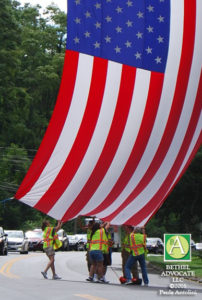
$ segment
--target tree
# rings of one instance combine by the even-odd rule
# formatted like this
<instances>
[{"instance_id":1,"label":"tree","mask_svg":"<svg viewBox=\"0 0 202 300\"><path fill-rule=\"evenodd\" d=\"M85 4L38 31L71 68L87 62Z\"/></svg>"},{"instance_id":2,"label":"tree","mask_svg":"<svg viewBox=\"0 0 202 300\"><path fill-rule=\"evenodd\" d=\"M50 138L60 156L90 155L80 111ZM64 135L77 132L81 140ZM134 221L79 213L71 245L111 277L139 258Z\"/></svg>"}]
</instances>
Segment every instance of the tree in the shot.
<instances>
[{"instance_id":1,"label":"tree","mask_svg":"<svg viewBox=\"0 0 202 300\"><path fill-rule=\"evenodd\" d=\"M46 130L56 100L63 68L64 54L66 39L66 15L55 6L49 6L42 17L39 12L40 7L39 5L32 7L29 3L22 7L19 2L8 0L1 1L0 20L0 129L0 187L2 200L13 196L25 175ZM44 215L19 202L11 199L10 201L0 202L0 218L7 228L17 228L28 222L32 219L40 223Z\"/></svg>"}]
</instances>

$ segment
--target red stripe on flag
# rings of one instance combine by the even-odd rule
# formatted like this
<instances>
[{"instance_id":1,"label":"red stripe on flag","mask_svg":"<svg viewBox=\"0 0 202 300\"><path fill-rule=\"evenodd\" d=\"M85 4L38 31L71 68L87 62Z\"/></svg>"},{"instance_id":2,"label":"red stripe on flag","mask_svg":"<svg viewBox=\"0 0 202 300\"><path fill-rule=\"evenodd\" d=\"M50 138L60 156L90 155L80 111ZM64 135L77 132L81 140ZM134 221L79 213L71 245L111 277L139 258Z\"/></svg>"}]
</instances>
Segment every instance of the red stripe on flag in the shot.
<instances>
[{"instance_id":1,"label":"red stripe on flag","mask_svg":"<svg viewBox=\"0 0 202 300\"><path fill-rule=\"evenodd\" d=\"M192 2L186 0L185 3L184 28L182 51L179 70L178 75L175 92L171 109L165 130L157 151L147 171L139 183L133 191L119 208L107 217L105 218L111 220L117 215L136 198L149 183L155 175L162 163L168 151L174 136L179 120L184 103L186 94L192 60L194 45L195 29L196 7ZM136 150L138 153L139 149Z\"/></svg>"},{"instance_id":2,"label":"red stripe on flag","mask_svg":"<svg viewBox=\"0 0 202 300\"><path fill-rule=\"evenodd\" d=\"M201 146L202 142L202 133L200 133L199 137L196 144L189 157L189 158L186 163L184 167L180 173L177 178L176 178L174 183L172 183L172 187L171 188L167 193L160 203L159 203L157 207L153 213L150 217L147 222L148 222L157 211L160 208L167 197L172 191L189 166L192 160L197 152L198 148ZM201 71L200 79L199 83L198 88L196 99L200 102L201 97L202 93L202 73ZM201 111L202 107L202 103L201 103L199 108L199 112ZM200 119L200 115L199 113L199 117Z\"/></svg>"},{"instance_id":3,"label":"red stripe on flag","mask_svg":"<svg viewBox=\"0 0 202 300\"><path fill-rule=\"evenodd\" d=\"M91 175L82 190L73 203L69 208L61 220L65 221L72 218L80 212L82 208L86 205L87 201L91 198L103 179L107 171L110 166L119 145L126 124L129 111L132 99L135 79L136 71L135 67L123 66L119 93L116 108L110 130L108 136L101 154L99 159Z\"/></svg>"},{"instance_id":4,"label":"red stripe on flag","mask_svg":"<svg viewBox=\"0 0 202 300\"><path fill-rule=\"evenodd\" d=\"M134 173L141 159L149 139L153 126L155 120L159 105L162 89L164 75L160 73L156 73L152 72L151 76L149 89L147 101L142 121L140 129L135 143L132 150L129 158L126 165L119 178L109 195L105 199L98 207L90 212L89 215L94 215L100 212L109 206L119 195L125 187L130 179Z\"/></svg>"},{"instance_id":5,"label":"red stripe on flag","mask_svg":"<svg viewBox=\"0 0 202 300\"><path fill-rule=\"evenodd\" d=\"M71 51L67 50L64 63L63 74L62 78L59 92L57 100L54 111L47 130L41 144L39 149L27 174L19 188L15 196L16 199L20 199L26 194L28 193L40 176L44 168L48 162L57 142L65 122L69 109L71 101L75 83L77 66L78 64L78 53Z\"/></svg>"},{"instance_id":6,"label":"red stripe on flag","mask_svg":"<svg viewBox=\"0 0 202 300\"><path fill-rule=\"evenodd\" d=\"M200 83L194 107L187 131L179 152L177 157L168 175L158 191L148 203L137 213L130 218L126 223L135 225L139 223L143 220L148 216L148 211L150 212L154 210L159 203L159 202L163 203L168 195L168 191L171 192L170 187L172 186L176 176L182 164L187 152L189 147L197 125L200 115L202 106L201 102L202 88L202 78L200 78ZM188 162L178 178L177 181L179 180L191 161L202 141L202 133L198 139L191 156Z\"/></svg>"},{"instance_id":7,"label":"red stripe on flag","mask_svg":"<svg viewBox=\"0 0 202 300\"><path fill-rule=\"evenodd\" d=\"M90 89L89 93L88 100L83 119L78 133L74 143L70 152L62 168L53 183L48 190L34 207L46 213L49 211L58 200L65 190L71 181L77 170L85 154L88 147L94 131L100 111L100 109L102 102L106 79L108 61L104 59L98 58L94 58L93 70Z\"/></svg>"}]
</instances>

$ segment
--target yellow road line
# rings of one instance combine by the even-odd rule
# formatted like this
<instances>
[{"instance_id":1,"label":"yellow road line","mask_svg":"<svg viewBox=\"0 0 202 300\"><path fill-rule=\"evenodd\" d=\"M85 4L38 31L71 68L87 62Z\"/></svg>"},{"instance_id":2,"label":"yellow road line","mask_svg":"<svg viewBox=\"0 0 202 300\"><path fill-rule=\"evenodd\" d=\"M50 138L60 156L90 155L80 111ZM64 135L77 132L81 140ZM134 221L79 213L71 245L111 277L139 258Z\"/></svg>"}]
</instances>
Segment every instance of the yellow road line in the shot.
<instances>
[{"instance_id":1,"label":"yellow road line","mask_svg":"<svg viewBox=\"0 0 202 300\"><path fill-rule=\"evenodd\" d=\"M92 300L108 300L106 298L102 298L90 295L86 294L74 294L74 296L77 296L85 299Z\"/></svg>"},{"instance_id":2,"label":"yellow road line","mask_svg":"<svg viewBox=\"0 0 202 300\"><path fill-rule=\"evenodd\" d=\"M18 257L8 261L8 262L4 264L0 270L0 274L2 274L4 276L11 278L19 279L21 277L19 276L14 274L10 271L13 265L17 262L21 260L26 259L34 256L36 255L31 255L27 257Z\"/></svg>"}]
</instances>

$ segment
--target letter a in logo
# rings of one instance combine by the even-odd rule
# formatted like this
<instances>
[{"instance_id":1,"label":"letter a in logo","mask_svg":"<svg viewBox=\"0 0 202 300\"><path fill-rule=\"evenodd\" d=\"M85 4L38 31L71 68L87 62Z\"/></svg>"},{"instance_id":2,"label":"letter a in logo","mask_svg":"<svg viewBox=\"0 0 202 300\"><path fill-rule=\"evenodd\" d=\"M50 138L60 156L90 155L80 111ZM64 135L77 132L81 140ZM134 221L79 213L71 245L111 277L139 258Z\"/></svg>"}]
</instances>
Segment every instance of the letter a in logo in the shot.
<instances>
[{"instance_id":1,"label":"letter a in logo","mask_svg":"<svg viewBox=\"0 0 202 300\"><path fill-rule=\"evenodd\" d=\"M185 255L185 253L180 240L179 236L176 236L176 239L175 239L173 244L170 250L169 255L172 255L174 247L175 248L180 248L181 252L181 254Z\"/></svg>"},{"instance_id":2,"label":"letter a in logo","mask_svg":"<svg viewBox=\"0 0 202 300\"><path fill-rule=\"evenodd\" d=\"M191 259L191 249L190 245L191 235L189 234L164 234L164 261L190 261Z\"/></svg>"}]
</instances>

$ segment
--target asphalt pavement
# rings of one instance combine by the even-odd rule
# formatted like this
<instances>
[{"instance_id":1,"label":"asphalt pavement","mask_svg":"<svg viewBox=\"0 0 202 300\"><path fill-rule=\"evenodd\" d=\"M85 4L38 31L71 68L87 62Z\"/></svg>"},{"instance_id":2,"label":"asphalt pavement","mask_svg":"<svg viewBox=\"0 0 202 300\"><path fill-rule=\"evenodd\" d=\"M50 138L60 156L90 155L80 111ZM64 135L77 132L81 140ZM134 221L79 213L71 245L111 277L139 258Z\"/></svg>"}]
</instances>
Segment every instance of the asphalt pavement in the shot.
<instances>
[{"instance_id":1,"label":"asphalt pavement","mask_svg":"<svg viewBox=\"0 0 202 300\"><path fill-rule=\"evenodd\" d=\"M30 253L27 255L21 255L17 253L9 253L9 256L0 256L0 299L13 300L57 300L74 300L78 299L101 300L108 300L147 299L151 300L156 299L184 299L188 297L195 300L202 299L202 285L185 279L182 286L178 286L173 282L171 277L163 277L154 269L148 266L148 270L150 283L148 287L143 286L125 286L120 284L119 278L122 274L121 269L121 258L120 253L113 253L112 260L112 266L108 267L106 278L110 281L110 284L88 283L86 279L88 275L85 256L85 252L58 252L56 255L56 272L63 278L60 280L52 280L50 271L48 274L49 280L44 279L40 273L45 267L47 263L47 258L44 253ZM175 286L170 288L173 283Z\"/></svg>"}]
</instances>

